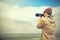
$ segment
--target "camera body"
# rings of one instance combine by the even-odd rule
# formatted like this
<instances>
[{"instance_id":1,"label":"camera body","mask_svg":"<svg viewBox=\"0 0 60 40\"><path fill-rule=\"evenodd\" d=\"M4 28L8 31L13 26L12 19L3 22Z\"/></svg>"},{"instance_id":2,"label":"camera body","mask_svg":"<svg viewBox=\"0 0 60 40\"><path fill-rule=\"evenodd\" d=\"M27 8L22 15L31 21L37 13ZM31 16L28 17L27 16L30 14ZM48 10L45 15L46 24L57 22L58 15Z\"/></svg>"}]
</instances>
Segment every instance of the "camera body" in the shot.
<instances>
[{"instance_id":1,"label":"camera body","mask_svg":"<svg viewBox=\"0 0 60 40\"><path fill-rule=\"evenodd\" d=\"M36 13L36 17L42 16L40 17L44 16L44 14Z\"/></svg>"}]
</instances>

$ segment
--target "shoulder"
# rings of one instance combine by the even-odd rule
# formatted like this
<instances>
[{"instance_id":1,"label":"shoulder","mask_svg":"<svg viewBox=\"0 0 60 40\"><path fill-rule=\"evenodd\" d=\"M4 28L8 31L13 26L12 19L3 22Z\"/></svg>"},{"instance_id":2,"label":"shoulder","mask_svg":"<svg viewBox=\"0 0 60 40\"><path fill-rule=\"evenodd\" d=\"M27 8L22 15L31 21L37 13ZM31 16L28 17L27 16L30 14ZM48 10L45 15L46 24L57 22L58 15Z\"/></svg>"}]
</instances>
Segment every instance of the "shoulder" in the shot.
<instances>
[{"instance_id":1,"label":"shoulder","mask_svg":"<svg viewBox=\"0 0 60 40\"><path fill-rule=\"evenodd\" d=\"M45 22L47 20L45 19L47 18L43 17L42 16L41 21Z\"/></svg>"},{"instance_id":2,"label":"shoulder","mask_svg":"<svg viewBox=\"0 0 60 40\"><path fill-rule=\"evenodd\" d=\"M48 19L46 17L42 17L38 19L39 20L37 21L44 22Z\"/></svg>"},{"instance_id":3,"label":"shoulder","mask_svg":"<svg viewBox=\"0 0 60 40\"><path fill-rule=\"evenodd\" d=\"M43 17L42 20L44 24L45 24L49 23L48 18L49 17Z\"/></svg>"}]
</instances>

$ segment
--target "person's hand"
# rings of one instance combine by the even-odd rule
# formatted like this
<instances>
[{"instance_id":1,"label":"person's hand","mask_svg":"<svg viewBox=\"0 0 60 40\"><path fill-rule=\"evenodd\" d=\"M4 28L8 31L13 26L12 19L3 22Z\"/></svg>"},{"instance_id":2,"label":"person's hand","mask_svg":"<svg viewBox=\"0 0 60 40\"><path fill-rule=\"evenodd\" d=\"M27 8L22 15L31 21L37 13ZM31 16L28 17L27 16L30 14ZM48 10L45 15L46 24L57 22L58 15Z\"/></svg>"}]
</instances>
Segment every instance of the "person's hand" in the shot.
<instances>
[{"instance_id":1,"label":"person's hand","mask_svg":"<svg viewBox=\"0 0 60 40\"><path fill-rule=\"evenodd\" d=\"M41 20L42 17L40 16L39 15L38 20Z\"/></svg>"},{"instance_id":2,"label":"person's hand","mask_svg":"<svg viewBox=\"0 0 60 40\"><path fill-rule=\"evenodd\" d=\"M38 17L41 19L41 16Z\"/></svg>"}]
</instances>

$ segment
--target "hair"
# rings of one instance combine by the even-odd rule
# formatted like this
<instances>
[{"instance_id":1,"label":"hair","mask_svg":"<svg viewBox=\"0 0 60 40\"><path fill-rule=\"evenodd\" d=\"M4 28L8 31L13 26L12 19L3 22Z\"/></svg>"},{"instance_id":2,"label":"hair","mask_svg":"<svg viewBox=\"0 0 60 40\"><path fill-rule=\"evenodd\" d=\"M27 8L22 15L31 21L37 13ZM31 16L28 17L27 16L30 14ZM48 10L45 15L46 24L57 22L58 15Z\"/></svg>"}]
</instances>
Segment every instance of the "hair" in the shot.
<instances>
[{"instance_id":1,"label":"hair","mask_svg":"<svg viewBox=\"0 0 60 40\"><path fill-rule=\"evenodd\" d=\"M48 12L46 13L51 16L52 14L52 8L48 8L46 9L45 9L44 13Z\"/></svg>"}]
</instances>

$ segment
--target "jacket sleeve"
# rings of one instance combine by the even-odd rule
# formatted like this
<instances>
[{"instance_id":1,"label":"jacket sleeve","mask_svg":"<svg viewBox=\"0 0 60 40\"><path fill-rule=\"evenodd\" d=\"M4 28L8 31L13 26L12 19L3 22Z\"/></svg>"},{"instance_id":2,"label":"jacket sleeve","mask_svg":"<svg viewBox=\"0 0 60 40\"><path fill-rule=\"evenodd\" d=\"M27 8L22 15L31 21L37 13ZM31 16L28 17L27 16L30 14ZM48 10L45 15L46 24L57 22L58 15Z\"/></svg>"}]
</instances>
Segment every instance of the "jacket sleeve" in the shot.
<instances>
[{"instance_id":1,"label":"jacket sleeve","mask_svg":"<svg viewBox=\"0 0 60 40\"><path fill-rule=\"evenodd\" d=\"M38 20L37 23L37 27L38 29L43 28L44 25L42 24L44 24L43 21L44 20Z\"/></svg>"}]
</instances>

